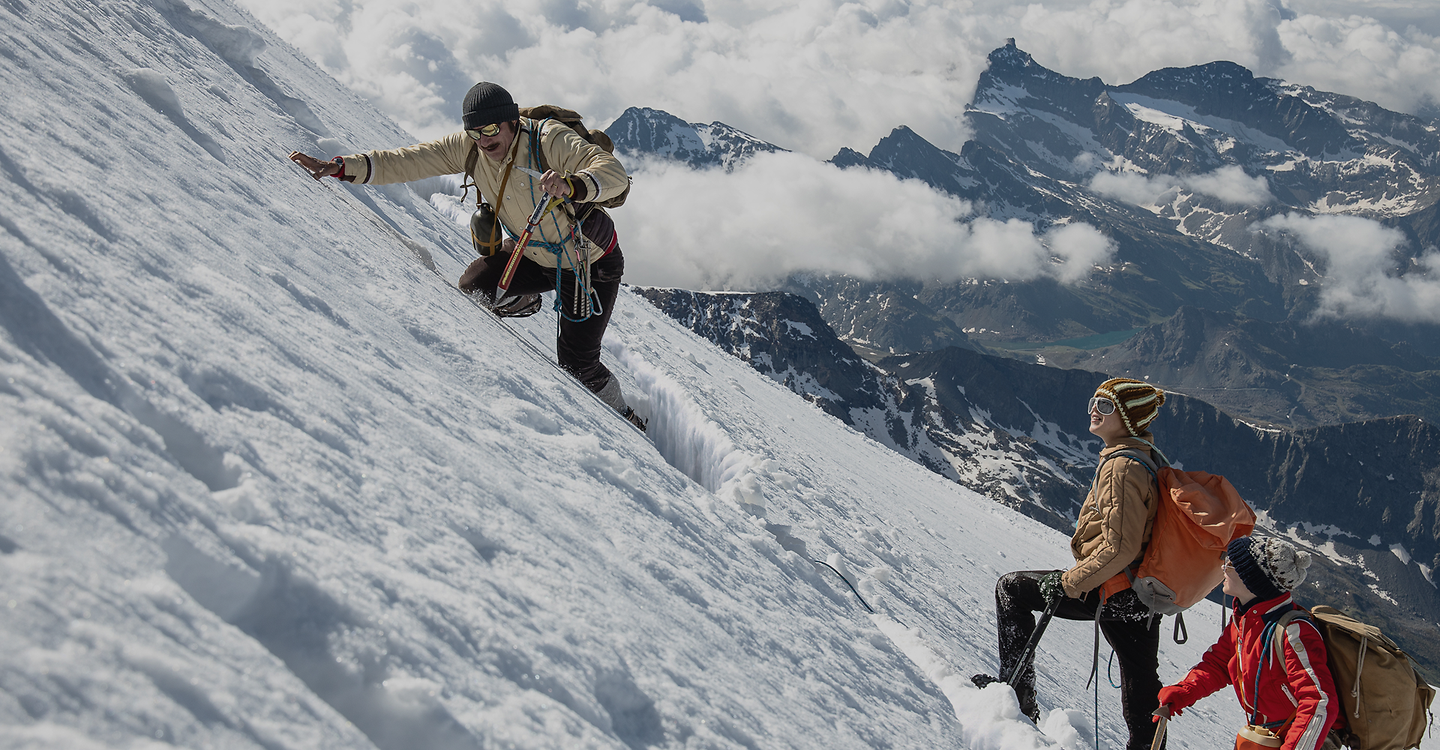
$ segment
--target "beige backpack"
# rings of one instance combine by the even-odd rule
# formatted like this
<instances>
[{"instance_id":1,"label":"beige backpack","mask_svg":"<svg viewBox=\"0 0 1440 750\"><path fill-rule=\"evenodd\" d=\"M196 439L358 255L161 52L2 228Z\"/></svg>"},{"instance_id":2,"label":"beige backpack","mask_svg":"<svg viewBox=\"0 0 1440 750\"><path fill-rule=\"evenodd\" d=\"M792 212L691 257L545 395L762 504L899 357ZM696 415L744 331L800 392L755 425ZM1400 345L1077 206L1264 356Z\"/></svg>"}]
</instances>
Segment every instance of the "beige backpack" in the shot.
<instances>
[{"instance_id":1,"label":"beige backpack","mask_svg":"<svg viewBox=\"0 0 1440 750\"><path fill-rule=\"evenodd\" d=\"M1436 692L1419 673L1402 650L1376 627L1353 619L1328 606L1318 604L1309 611L1308 618L1315 624L1326 644L1328 665L1335 683L1347 726L1337 730L1341 743L1356 750L1406 750L1419 747L1429 722L1428 710ZM1286 625L1295 617L1307 617L1305 610L1297 609L1282 616L1276 626L1276 648L1280 647Z\"/></svg>"}]
</instances>

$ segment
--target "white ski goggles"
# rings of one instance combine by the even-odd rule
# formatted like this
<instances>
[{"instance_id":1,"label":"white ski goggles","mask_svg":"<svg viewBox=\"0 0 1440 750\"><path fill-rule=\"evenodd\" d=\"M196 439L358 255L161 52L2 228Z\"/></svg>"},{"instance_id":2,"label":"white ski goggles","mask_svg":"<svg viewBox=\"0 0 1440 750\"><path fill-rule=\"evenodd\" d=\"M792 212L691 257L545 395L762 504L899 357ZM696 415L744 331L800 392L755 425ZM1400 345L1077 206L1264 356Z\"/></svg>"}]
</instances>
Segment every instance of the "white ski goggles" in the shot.
<instances>
[{"instance_id":1,"label":"white ski goggles","mask_svg":"<svg viewBox=\"0 0 1440 750\"><path fill-rule=\"evenodd\" d=\"M1087 414L1093 411L1097 412L1104 417L1113 414L1116 409L1114 402L1108 398L1096 396L1090 399L1087 406Z\"/></svg>"}]
</instances>

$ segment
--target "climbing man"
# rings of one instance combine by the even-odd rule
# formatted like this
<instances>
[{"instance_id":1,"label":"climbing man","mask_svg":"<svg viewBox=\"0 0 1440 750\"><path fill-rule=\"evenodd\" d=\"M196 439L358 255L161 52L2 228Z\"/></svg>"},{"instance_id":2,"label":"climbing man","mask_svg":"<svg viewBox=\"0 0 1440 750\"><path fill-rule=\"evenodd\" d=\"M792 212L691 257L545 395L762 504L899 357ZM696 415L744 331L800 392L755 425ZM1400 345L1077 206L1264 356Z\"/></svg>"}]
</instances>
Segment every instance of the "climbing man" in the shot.
<instances>
[{"instance_id":1,"label":"climbing man","mask_svg":"<svg viewBox=\"0 0 1440 750\"><path fill-rule=\"evenodd\" d=\"M629 188L629 177L615 157L557 120L523 118L510 94L499 85L483 81L469 89L462 106L463 131L404 148L372 151L323 161L297 151L289 157L318 180L328 176L354 183L378 185L413 181L443 175L468 173L508 234L493 254L476 259L461 276L458 287L501 315L516 314L516 308L528 306L543 291L557 289L560 319L556 353L560 366L643 431L644 423L626 402L617 379L600 361L601 344L619 289L625 266L613 220L595 204L619 196ZM563 205L540 216L505 295L496 300L497 286L522 234L540 205L553 197L563 199Z\"/></svg>"}]
</instances>

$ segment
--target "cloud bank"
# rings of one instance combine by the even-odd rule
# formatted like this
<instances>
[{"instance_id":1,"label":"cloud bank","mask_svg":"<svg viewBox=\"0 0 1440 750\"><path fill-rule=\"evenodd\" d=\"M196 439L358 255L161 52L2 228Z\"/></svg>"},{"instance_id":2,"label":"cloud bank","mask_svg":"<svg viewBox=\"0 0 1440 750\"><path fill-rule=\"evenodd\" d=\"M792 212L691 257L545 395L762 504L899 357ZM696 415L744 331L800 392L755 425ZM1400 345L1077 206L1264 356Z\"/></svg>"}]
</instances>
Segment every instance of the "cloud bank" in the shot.
<instances>
[{"instance_id":1,"label":"cloud bank","mask_svg":"<svg viewBox=\"0 0 1440 750\"><path fill-rule=\"evenodd\" d=\"M1039 233L1030 223L1015 219L1003 222L973 215L970 203L936 191L918 180L900 180L890 173L864 169L841 169L796 153L759 154L728 173L720 169L698 170L667 160L626 161L634 179L634 194L623 209L612 212L627 262L626 281L633 284L716 290L776 289L795 273L836 273L867 280L917 279L950 282L973 278L1025 281L1046 277L1070 284L1086 279L1095 267L1112 262L1115 244L1095 227L1082 223L1063 224ZM468 223L470 206L442 188L428 199L458 223Z\"/></svg>"},{"instance_id":2,"label":"cloud bank","mask_svg":"<svg viewBox=\"0 0 1440 750\"><path fill-rule=\"evenodd\" d=\"M1265 205L1275 201L1263 176L1248 176L1240 166L1230 165L1200 175L1159 175L1149 176L1131 172L1099 172L1089 181L1089 188L1099 194L1139 206L1152 206L1161 201L1165 193L1176 188L1183 188L1191 192L1208 196L1238 207Z\"/></svg>"},{"instance_id":3,"label":"cloud bank","mask_svg":"<svg viewBox=\"0 0 1440 750\"><path fill-rule=\"evenodd\" d=\"M523 103L559 102L587 114L587 121L604 126L631 105L657 107L691 122L722 121L766 140L823 159L845 146L864 151L901 123L942 147L957 151L966 138L959 118L991 51L1012 36L1042 64L1067 75L1126 83L1156 68L1230 60L1269 76L1358 96L1410 113L1440 101L1440 43L1417 27L1396 30L1366 15L1364 6L1309 3L1316 13L1294 12L1277 0L1050 0L1026 4L992 0L957 3L940 0L802 0L782 3L753 0L372 0L360 4L328 0L241 0L256 16L422 139L458 128L458 105L469 86L481 79L501 82ZM1417 16L1431 0L1394 0L1385 7L1413 5Z\"/></svg>"},{"instance_id":4,"label":"cloud bank","mask_svg":"<svg viewBox=\"0 0 1440 750\"><path fill-rule=\"evenodd\" d=\"M1408 322L1440 323L1440 251L1431 249L1413 260L1403 251L1408 243L1403 233L1366 218L1338 215L1311 217L1290 213L1272 217L1256 225L1256 230L1281 232L1290 235L1322 259L1325 273L1316 315L1320 317L1386 317Z\"/></svg>"},{"instance_id":5,"label":"cloud bank","mask_svg":"<svg viewBox=\"0 0 1440 750\"><path fill-rule=\"evenodd\" d=\"M863 169L843 170L799 154L759 154L731 172L692 169L678 163L654 160L640 163L634 171L636 193L647 196L614 213L627 259L627 280L637 284L704 289L772 289L796 272L837 273L863 279L906 278L950 282L968 278L1003 278L1017 281L1048 277L1071 283L1087 277L1095 265L1108 262L1114 251L1112 242L1091 225L1065 225L1040 234L1028 222L974 217L969 203L941 193L916 180L901 180L889 173Z\"/></svg>"}]
</instances>

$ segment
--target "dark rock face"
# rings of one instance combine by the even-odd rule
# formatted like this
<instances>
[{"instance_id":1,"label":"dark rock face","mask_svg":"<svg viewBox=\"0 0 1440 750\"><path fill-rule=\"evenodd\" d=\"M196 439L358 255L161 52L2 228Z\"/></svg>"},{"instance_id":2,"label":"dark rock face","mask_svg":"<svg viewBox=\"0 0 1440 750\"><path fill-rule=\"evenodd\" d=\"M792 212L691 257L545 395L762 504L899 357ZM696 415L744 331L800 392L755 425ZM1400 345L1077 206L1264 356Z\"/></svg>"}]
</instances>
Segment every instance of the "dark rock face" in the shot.
<instances>
[{"instance_id":1,"label":"dark rock face","mask_svg":"<svg viewBox=\"0 0 1440 750\"><path fill-rule=\"evenodd\" d=\"M1367 328L1336 320L1309 322L1265 322L1230 313L1183 307L1168 321L1146 328L1122 343L1088 351L1071 349L1045 352L1047 364L1064 367L1082 367L1129 377L1143 377L1163 387L1204 397L1237 416L1258 423L1297 428L1371 419L1378 415L1413 414L1440 423L1440 359L1419 352L1407 343L1391 343Z\"/></svg>"},{"instance_id":2,"label":"dark rock face","mask_svg":"<svg viewBox=\"0 0 1440 750\"><path fill-rule=\"evenodd\" d=\"M1089 434L1084 405L1105 375L1083 370L1046 367L954 347L886 358L874 365L853 354L806 300L789 294L714 294L662 289L638 289L661 310L847 424L947 478L1065 532L1070 532L1093 474L1100 441ZM1428 630L1440 617L1440 597L1430 579L1440 567L1440 430L1418 417L1383 419L1296 431L1257 428L1232 418L1202 400L1171 393L1154 428L1157 444L1179 468L1223 474L1263 517L1265 527L1290 535L1324 554L1301 595L1305 601L1336 603L1395 634L1416 657L1440 668L1440 645Z\"/></svg>"}]
</instances>

